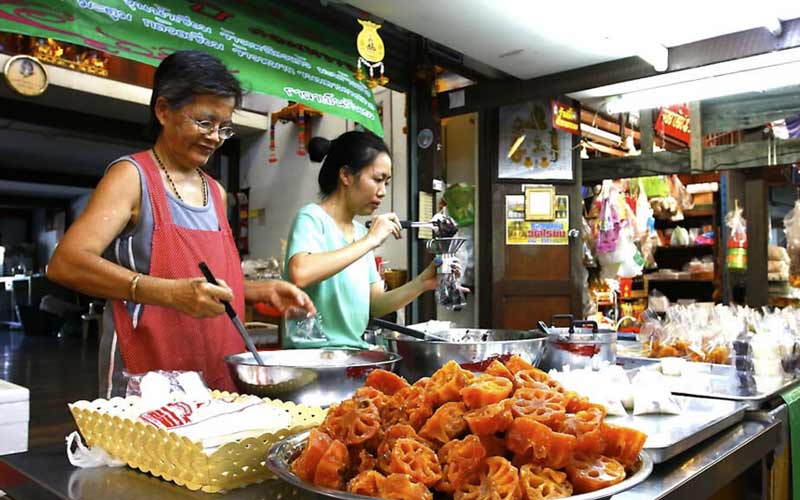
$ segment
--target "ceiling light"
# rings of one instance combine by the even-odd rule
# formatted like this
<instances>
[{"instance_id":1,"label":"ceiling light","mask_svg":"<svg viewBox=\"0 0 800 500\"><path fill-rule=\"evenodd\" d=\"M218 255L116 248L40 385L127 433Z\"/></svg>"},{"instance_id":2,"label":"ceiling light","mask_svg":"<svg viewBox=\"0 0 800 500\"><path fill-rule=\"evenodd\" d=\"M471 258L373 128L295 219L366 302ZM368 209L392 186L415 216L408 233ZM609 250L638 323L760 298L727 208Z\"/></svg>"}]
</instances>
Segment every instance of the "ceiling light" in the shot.
<instances>
[{"instance_id":1,"label":"ceiling light","mask_svg":"<svg viewBox=\"0 0 800 500\"><path fill-rule=\"evenodd\" d=\"M782 87L800 83L800 61L776 65L683 82L630 92L612 98L606 102L606 110L610 113L618 113L653 108L686 102L699 101L711 98Z\"/></svg>"}]
</instances>

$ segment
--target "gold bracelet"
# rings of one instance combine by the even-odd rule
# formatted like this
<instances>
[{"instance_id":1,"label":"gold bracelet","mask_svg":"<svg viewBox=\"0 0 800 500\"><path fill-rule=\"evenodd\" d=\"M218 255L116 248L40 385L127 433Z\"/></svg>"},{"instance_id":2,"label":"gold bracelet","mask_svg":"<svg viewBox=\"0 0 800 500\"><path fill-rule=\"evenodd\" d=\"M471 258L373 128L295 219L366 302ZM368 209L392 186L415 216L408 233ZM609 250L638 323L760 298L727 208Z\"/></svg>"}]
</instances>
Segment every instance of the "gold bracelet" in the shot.
<instances>
[{"instance_id":1,"label":"gold bracelet","mask_svg":"<svg viewBox=\"0 0 800 500\"><path fill-rule=\"evenodd\" d=\"M131 278L130 285L130 294L131 300L132 302L136 302L136 290L138 283L139 280L142 276L142 274L138 273Z\"/></svg>"}]
</instances>

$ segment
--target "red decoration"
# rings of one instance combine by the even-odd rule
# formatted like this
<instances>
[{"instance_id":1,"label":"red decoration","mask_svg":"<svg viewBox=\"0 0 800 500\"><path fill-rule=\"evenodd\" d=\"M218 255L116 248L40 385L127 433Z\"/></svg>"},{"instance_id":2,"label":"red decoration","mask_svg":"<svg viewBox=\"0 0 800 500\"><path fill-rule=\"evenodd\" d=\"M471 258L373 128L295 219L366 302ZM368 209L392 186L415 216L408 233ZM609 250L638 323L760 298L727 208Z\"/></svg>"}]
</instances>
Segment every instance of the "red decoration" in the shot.
<instances>
[{"instance_id":1,"label":"red decoration","mask_svg":"<svg viewBox=\"0 0 800 500\"><path fill-rule=\"evenodd\" d=\"M306 153L305 148L305 139L306 135L305 124L305 116L304 111L301 106L298 112L298 144L297 155L301 156L305 156Z\"/></svg>"},{"instance_id":2,"label":"red decoration","mask_svg":"<svg viewBox=\"0 0 800 500\"><path fill-rule=\"evenodd\" d=\"M268 160L269 163L276 163L278 160L276 155L275 136L275 124L274 122L270 124L269 141L269 146L270 152Z\"/></svg>"}]
</instances>

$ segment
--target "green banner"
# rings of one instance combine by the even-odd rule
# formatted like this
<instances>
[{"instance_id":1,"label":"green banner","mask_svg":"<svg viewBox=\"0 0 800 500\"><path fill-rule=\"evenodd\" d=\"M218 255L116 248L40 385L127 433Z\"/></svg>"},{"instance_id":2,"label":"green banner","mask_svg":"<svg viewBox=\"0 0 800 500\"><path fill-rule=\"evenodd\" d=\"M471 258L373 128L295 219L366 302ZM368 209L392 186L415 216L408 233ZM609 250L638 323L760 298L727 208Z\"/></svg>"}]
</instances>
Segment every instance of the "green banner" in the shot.
<instances>
[{"instance_id":1,"label":"green banner","mask_svg":"<svg viewBox=\"0 0 800 500\"><path fill-rule=\"evenodd\" d=\"M46 37L96 49L117 56L156 66L173 51L189 49L203 50L218 57L235 72L245 88L304 104L320 111L355 121L379 135L383 135L380 117L371 90L354 78L356 55L331 46L345 47L342 38L331 44L331 36L323 27L277 4L258 2L257 9L243 1L161 0L157 2L126 0L0 0L0 30L38 37ZM354 48L355 41L350 41L350 48Z\"/></svg>"}]
</instances>

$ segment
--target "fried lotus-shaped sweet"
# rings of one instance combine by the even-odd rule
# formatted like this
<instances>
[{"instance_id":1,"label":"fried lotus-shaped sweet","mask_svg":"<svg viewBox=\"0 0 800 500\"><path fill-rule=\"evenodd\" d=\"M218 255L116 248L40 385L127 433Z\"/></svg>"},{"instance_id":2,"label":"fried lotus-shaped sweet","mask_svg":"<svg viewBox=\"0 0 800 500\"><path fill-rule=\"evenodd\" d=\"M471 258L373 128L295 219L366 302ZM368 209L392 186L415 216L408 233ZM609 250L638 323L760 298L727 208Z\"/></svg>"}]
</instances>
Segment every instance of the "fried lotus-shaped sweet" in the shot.
<instances>
[{"instance_id":1,"label":"fried lotus-shaped sweet","mask_svg":"<svg viewBox=\"0 0 800 500\"><path fill-rule=\"evenodd\" d=\"M448 402L460 402L461 398L460 394L462 389L468 385L475 377L472 373L467 370L462 369L455 361L449 361L432 375L426 389L431 402L436 407Z\"/></svg>"},{"instance_id":2,"label":"fried lotus-shaped sweet","mask_svg":"<svg viewBox=\"0 0 800 500\"><path fill-rule=\"evenodd\" d=\"M505 366L512 374L516 374L518 372L522 370L526 370L534 368L532 364L517 355L513 355L509 360L505 362Z\"/></svg>"},{"instance_id":3,"label":"fried lotus-shaped sweet","mask_svg":"<svg viewBox=\"0 0 800 500\"><path fill-rule=\"evenodd\" d=\"M359 473L350 480L347 484L347 491L354 494L377 497L379 495L385 481L385 476L379 472L374 470L366 470Z\"/></svg>"},{"instance_id":4,"label":"fried lotus-shaped sweet","mask_svg":"<svg viewBox=\"0 0 800 500\"><path fill-rule=\"evenodd\" d=\"M291 471L301 479L307 482L312 482L316 470L320 460L333 441L331 437L325 433L317 429L312 429L309 434L308 440L304 449L296 460L291 464Z\"/></svg>"},{"instance_id":5,"label":"fried lotus-shaped sweet","mask_svg":"<svg viewBox=\"0 0 800 500\"><path fill-rule=\"evenodd\" d=\"M312 481L314 485L327 488L342 490L344 487L344 474L348 467L349 463L349 456L347 448L341 441L334 440L323 455L318 464Z\"/></svg>"},{"instance_id":6,"label":"fried lotus-shaped sweet","mask_svg":"<svg viewBox=\"0 0 800 500\"><path fill-rule=\"evenodd\" d=\"M440 446L464 434L468 430L467 422L465 419L466 407L463 403L457 402L449 402L439 407L429 419L425 423L419 432L420 436Z\"/></svg>"},{"instance_id":7,"label":"fried lotus-shaped sweet","mask_svg":"<svg viewBox=\"0 0 800 500\"><path fill-rule=\"evenodd\" d=\"M514 375L514 382L518 388L527 387L539 387L540 384L547 384L551 379L545 372L536 368L529 368L531 369L519 370Z\"/></svg>"},{"instance_id":8,"label":"fried lotus-shaped sweet","mask_svg":"<svg viewBox=\"0 0 800 500\"><path fill-rule=\"evenodd\" d=\"M369 451L363 448L354 448L356 447L350 449L350 463L352 468L355 473L359 473L373 469L375 469L377 465L377 460Z\"/></svg>"},{"instance_id":9,"label":"fried lotus-shaped sweet","mask_svg":"<svg viewBox=\"0 0 800 500\"><path fill-rule=\"evenodd\" d=\"M369 401L373 403L379 411L384 407L389 398L386 394L376 388L364 386L356 390L353 399L357 401Z\"/></svg>"},{"instance_id":10,"label":"fried lotus-shaped sweet","mask_svg":"<svg viewBox=\"0 0 800 500\"><path fill-rule=\"evenodd\" d=\"M571 496L573 491L573 486L569 482L565 473L551 469L532 464L525 464L520 469L520 481L523 492L523 495L526 500L548 500L559 499Z\"/></svg>"},{"instance_id":11,"label":"fried lotus-shaped sweet","mask_svg":"<svg viewBox=\"0 0 800 500\"><path fill-rule=\"evenodd\" d=\"M474 435L469 435L462 440L451 441L439 450L438 457L442 466L442 478L434 487L439 491L450 494L455 491L455 485L459 485L468 477L479 470L487 454L480 440Z\"/></svg>"},{"instance_id":12,"label":"fried lotus-shaped sweet","mask_svg":"<svg viewBox=\"0 0 800 500\"><path fill-rule=\"evenodd\" d=\"M585 493L608 487L618 483L624 480L626 476L624 468L617 460L603 456L592 456L577 454L572 459L570 463L566 468L567 475L576 493Z\"/></svg>"},{"instance_id":13,"label":"fried lotus-shaped sweet","mask_svg":"<svg viewBox=\"0 0 800 500\"><path fill-rule=\"evenodd\" d=\"M347 445L357 445L363 443L373 437L379 431L381 424L380 413L375 405L370 401L365 399L359 400L349 399L331 407L320 428L333 438L341 441Z\"/></svg>"},{"instance_id":14,"label":"fried lotus-shaped sweet","mask_svg":"<svg viewBox=\"0 0 800 500\"><path fill-rule=\"evenodd\" d=\"M502 363L498 360L494 360L487 368L484 372L486 374L506 378L514 382L514 374Z\"/></svg>"},{"instance_id":15,"label":"fried lotus-shaped sweet","mask_svg":"<svg viewBox=\"0 0 800 500\"><path fill-rule=\"evenodd\" d=\"M409 386L408 382L403 378L394 373L381 369L375 369L369 373L366 379L365 384L366 387L372 387L380 391L389 396L393 395L405 387Z\"/></svg>"},{"instance_id":16,"label":"fried lotus-shaped sweet","mask_svg":"<svg viewBox=\"0 0 800 500\"><path fill-rule=\"evenodd\" d=\"M546 425L554 429L558 429L566 417L566 411L564 399L562 395L556 392L539 388L521 388L516 391L511 399L511 410L514 417L529 416Z\"/></svg>"},{"instance_id":17,"label":"fried lotus-shaped sweet","mask_svg":"<svg viewBox=\"0 0 800 500\"><path fill-rule=\"evenodd\" d=\"M506 431L513 421L513 417L511 407L511 401L504 400L497 403L491 404L468 412L463 416L472 433L481 436L487 436Z\"/></svg>"},{"instance_id":18,"label":"fried lotus-shaped sweet","mask_svg":"<svg viewBox=\"0 0 800 500\"><path fill-rule=\"evenodd\" d=\"M406 474L394 473L386 477L379 492L379 498L398 500L432 500L432 494L426 486L418 482L413 481L411 477Z\"/></svg>"},{"instance_id":19,"label":"fried lotus-shaped sweet","mask_svg":"<svg viewBox=\"0 0 800 500\"><path fill-rule=\"evenodd\" d=\"M389 468L391 473L397 473L408 474L412 479L429 487L437 483L442 478L442 470L436 454L431 448L411 438L401 438L396 440L392 448Z\"/></svg>"},{"instance_id":20,"label":"fried lotus-shaped sweet","mask_svg":"<svg viewBox=\"0 0 800 500\"><path fill-rule=\"evenodd\" d=\"M484 460L480 471L471 475L463 482L456 486L454 500L482 500L486 499L499 500L521 500L522 494L518 469L511 464L508 460L502 457L489 457Z\"/></svg>"},{"instance_id":21,"label":"fried lotus-shaped sweet","mask_svg":"<svg viewBox=\"0 0 800 500\"><path fill-rule=\"evenodd\" d=\"M425 390L417 386L409 386L402 389L393 395L385 405L381 414L382 426L387 427L397 424L407 424L412 426L415 430L419 430L433 413L433 406Z\"/></svg>"},{"instance_id":22,"label":"fried lotus-shaped sweet","mask_svg":"<svg viewBox=\"0 0 800 500\"><path fill-rule=\"evenodd\" d=\"M466 405L471 409L481 408L481 407L496 403L506 398L512 392L513 388L512 382L505 378L489 375L482 375L461 390L461 397Z\"/></svg>"},{"instance_id":23,"label":"fried lotus-shaped sweet","mask_svg":"<svg viewBox=\"0 0 800 500\"><path fill-rule=\"evenodd\" d=\"M428 443L416 433L414 428L406 424L396 424L387 429L384 434L383 439L377 449L377 465L379 470L386 474L391 474L390 467L391 452L396 441L401 438L409 438L417 440L421 443L427 445Z\"/></svg>"},{"instance_id":24,"label":"fried lotus-shaped sweet","mask_svg":"<svg viewBox=\"0 0 800 500\"><path fill-rule=\"evenodd\" d=\"M642 449L647 439L647 435L635 429L608 424L603 423L601 427L604 444L603 455L618 460L624 467L629 468L635 464Z\"/></svg>"},{"instance_id":25,"label":"fried lotus-shaped sweet","mask_svg":"<svg viewBox=\"0 0 800 500\"><path fill-rule=\"evenodd\" d=\"M583 453L589 455L597 455L601 453L605 446L601 426L603 423L605 415L605 409L601 406L597 405L584 410L580 411L573 415L568 415L561 427L560 431L567 434L573 435L577 438L575 446L576 453Z\"/></svg>"}]
</instances>

